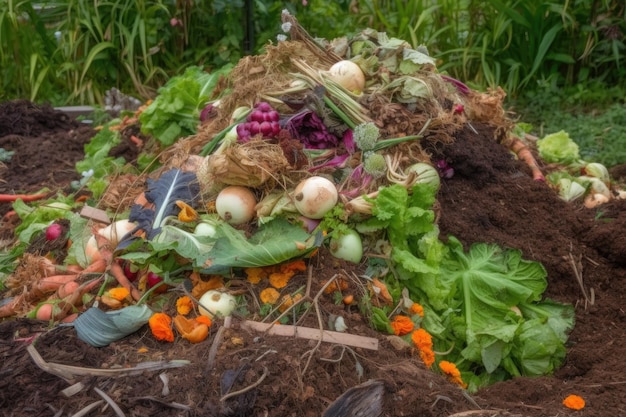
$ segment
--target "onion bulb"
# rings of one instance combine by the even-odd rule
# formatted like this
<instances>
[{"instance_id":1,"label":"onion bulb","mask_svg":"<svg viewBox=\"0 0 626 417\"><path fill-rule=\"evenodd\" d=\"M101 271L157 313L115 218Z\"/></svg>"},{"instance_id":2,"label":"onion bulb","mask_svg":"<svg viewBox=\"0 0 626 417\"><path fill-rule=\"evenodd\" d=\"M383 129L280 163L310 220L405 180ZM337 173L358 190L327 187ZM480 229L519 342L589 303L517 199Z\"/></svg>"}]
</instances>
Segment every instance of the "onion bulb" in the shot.
<instances>
[{"instance_id":1,"label":"onion bulb","mask_svg":"<svg viewBox=\"0 0 626 417\"><path fill-rule=\"evenodd\" d=\"M320 176L312 176L300 182L296 187L294 191L294 204L299 213L311 219L320 219L338 203L338 193L336 187L332 181Z\"/></svg>"},{"instance_id":2,"label":"onion bulb","mask_svg":"<svg viewBox=\"0 0 626 417\"><path fill-rule=\"evenodd\" d=\"M242 186L229 186L220 191L215 202L217 212L222 219L231 224L238 225L248 222L254 218L255 212L255 207L257 203L255 196L250 189Z\"/></svg>"},{"instance_id":3,"label":"onion bulb","mask_svg":"<svg viewBox=\"0 0 626 417\"><path fill-rule=\"evenodd\" d=\"M361 261L363 254L363 249L361 237L355 230L349 230L346 232L342 233L339 237L331 239L329 248L332 255L338 258L354 263L358 263Z\"/></svg>"},{"instance_id":4,"label":"onion bulb","mask_svg":"<svg viewBox=\"0 0 626 417\"><path fill-rule=\"evenodd\" d=\"M328 72L329 78L337 83L349 91L357 94L363 91L365 87L365 75L359 66L355 63L349 60L342 60L331 66Z\"/></svg>"},{"instance_id":5,"label":"onion bulb","mask_svg":"<svg viewBox=\"0 0 626 417\"><path fill-rule=\"evenodd\" d=\"M136 225L132 222L127 219L123 219L115 222L98 231L99 235L109 240L112 246L116 246L122 238L124 236L128 233L135 229Z\"/></svg>"},{"instance_id":6,"label":"onion bulb","mask_svg":"<svg viewBox=\"0 0 626 417\"><path fill-rule=\"evenodd\" d=\"M226 317L230 315L236 307L236 298L230 294L215 290L210 290L203 294L199 301L199 310L200 314L211 318L215 315L221 317Z\"/></svg>"}]
</instances>

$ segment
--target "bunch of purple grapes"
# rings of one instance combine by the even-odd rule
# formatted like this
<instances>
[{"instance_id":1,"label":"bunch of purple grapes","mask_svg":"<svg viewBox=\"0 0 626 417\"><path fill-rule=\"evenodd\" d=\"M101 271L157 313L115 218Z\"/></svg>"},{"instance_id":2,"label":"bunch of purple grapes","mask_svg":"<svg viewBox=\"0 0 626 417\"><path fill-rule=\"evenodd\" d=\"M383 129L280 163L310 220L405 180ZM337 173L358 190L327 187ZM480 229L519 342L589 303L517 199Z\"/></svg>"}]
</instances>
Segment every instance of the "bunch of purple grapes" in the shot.
<instances>
[{"instance_id":1,"label":"bunch of purple grapes","mask_svg":"<svg viewBox=\"0 0 626 417\"><path fill-rule=\"evenodd\" d=\"M237 125L236 130L239 142L247 142L254 136L261 134L265 138L274 138L280 131L280 116L278 112L272 108L272 106L266 102L259 102L254 107L251 113L247 116L246 121Z\"/></svg>"}]
</instances>

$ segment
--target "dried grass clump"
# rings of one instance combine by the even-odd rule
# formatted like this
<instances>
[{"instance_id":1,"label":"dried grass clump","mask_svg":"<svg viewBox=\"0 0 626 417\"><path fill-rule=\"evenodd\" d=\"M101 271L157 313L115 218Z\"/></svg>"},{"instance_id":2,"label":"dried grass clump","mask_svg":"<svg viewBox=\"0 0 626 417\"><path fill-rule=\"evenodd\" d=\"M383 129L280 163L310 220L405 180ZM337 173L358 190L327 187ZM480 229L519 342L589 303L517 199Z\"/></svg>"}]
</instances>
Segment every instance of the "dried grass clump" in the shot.
<instances>
[{"instance_id":1,"label":"dried grass clump","mask_svg":"<svg viewBox=\"0 0 626 417\"><path fill-rule=\"evenodd\" d=\"M220 188L220 185L237 185L249 187L260 187L265 185L272 188L285 173L290 169L290 165L284 155L280 145L263 140L253 140L246 143L230 145L223 153L211 155L205 159L205 163L198 172L198 178L204 195L210 195Z\"/></svg>"},{"instance_id":2,"label":"dried grass clump","mask_svg":"<svg viewBox=\"0 0 626 417\"><path fill-rule=\"evenodd\" d=\"M498 87L497 89L490 89L485 93L473 92L469 97L470 106L472 113L472 119L483 122L495 127L494 134L496 138L504 138L513 126L513 121L507 117L506 113L503 108L503 103L506 93L502 88Z\"/></svg>"},{"instance_id":3,"label":"dried grass clump","mask_svg":"<svg viewBox=\"0 0 626 417\"><path fill-rule=\"evenodd\" d=\"M109 185L103 194L98 204L99 208L106 210L113 210L117 212L122 212L130 208L134 202L137 196L143 192L145 187L146 181L145 177L132 174L122 174L111 177Z\"/></svg>"}]
</instances>

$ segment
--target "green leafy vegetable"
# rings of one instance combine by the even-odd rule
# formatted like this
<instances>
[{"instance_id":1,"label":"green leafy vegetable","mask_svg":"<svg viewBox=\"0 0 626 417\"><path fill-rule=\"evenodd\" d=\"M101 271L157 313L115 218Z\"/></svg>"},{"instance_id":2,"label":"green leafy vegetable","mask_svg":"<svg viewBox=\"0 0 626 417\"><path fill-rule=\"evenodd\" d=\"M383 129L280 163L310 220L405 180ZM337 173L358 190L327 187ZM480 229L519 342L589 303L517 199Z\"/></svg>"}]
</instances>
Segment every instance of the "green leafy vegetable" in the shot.
<instances>
[{"instance_id":1,"label":"green leafy vegetable","mask_svg":"<svg viewBox=\"0 0 626 417\"><path fill-rule=\"evenodd\" d=\"M553 163L557 163L565 165L569 165L580 161L579 146L572 140L567 132L560 130L562 131L547 135L543 138L537 141L537 147L539 154L546 162Z\"/></svg>"},{"instance_id":2,"label":"green leafy vegetable","mask_svg":"<svg viewBox=\"0 0 626 417\"><path fill-rule=\"evenodd\" d=\"M241 232L224 223L218 229L219 238L215 241L215 245L208 255L207 267L203 272L210 273L230 267L260 267L278 264L294 258L308 255L311 251L320 246L323 240L321 231L311 235L299 226L292 224L284 218L277 218L260 227L255 234L248 238Z\"/></svg>"},{"instance_id":3,"label":"green leafy vegetable","mask_svg":"<svg viewBox=\"0 0 626 417\"><path fill-rule=\"evenodd\" d=\"M373 204L372 212L375 217L363 223L370 230L384 230L391 247L392 273L386 277L387 286L394 287L394 281L407 288L411 299L421 303L425 311L423 326L432 336L436 351L450 351L444 359L456 363L470 392L495 381L503 380L519 375L534 376L548 374L560 365L565 355L564 343L574 324L574 312L572 306L541 299L547 286L546 271L540 263L524 260L519 250L504 249L495 244L476 243L466 253L461 242L450 236L446 245L439 238L439 232L434 222L434 214L430 208L434 201L434 188L425 184L417 184L410 192L400 186L392 186L381 189ZM372 315L373 325L380 329L386 329L385 316L379 312Z\"/></svg>"},{"instance_id":4,"label":"green leafy vegetable","mask_svg":"<svg viewBox=\"0 0 626 417\"><path fill-rule=\"evenodd\" d=\"M220 77L230 72L231 66L226 66L216 71L209 73L197 66L187 67L183 74L173 77L162 87L158 91L159 95L139 116L142 133L152 135L165 146L171 146L178 138L194 134L199 124L199 118L201 110L207 103Z\"/></svg>"}]
</instances>

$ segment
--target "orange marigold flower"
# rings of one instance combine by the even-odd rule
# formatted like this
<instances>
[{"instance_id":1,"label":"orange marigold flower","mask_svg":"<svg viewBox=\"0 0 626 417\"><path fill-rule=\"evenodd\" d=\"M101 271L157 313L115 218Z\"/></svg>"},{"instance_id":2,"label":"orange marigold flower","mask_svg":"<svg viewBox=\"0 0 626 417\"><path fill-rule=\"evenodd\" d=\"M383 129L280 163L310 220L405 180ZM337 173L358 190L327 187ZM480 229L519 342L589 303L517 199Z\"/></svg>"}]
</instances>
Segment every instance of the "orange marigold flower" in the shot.
<instances>
[{"instance_id":1,"label":"orange marigold flower","mask_svg":"<svg viewBox=\"0 0 626 417\"><path fill-rule=\"evenodd\" d=\"M285 273L277 272L270 274L269 279L270 285L278 289L286 287L289 281L293 276L296 273L291 271Z\"/></svg>"},{"instance_id":2,"label":"orange marigold flower","mask_svg":"<svg viewBox=\"0 0 626 417\"><path fill-rule=\"evenodd\" d=\"M183 201L177 199L176 204L180 208L180 212L178 214L178 220L182 222L190 222L194 221L198 219L198 214L193 208Z\"/></svg>"},{"instance_id":3,"label":"orange marigold flower","mask_svg":"<svg viewBox=\"0 0 626 417\"><path fill-rule=\"evenodd\" d=\"M580 410L584 408L585 406L585 400L581 397L577 395L568 395L563 401L563 405L568 408L575 410Z\"/></svg>"},{"instance_id":4,"label":"orange marigold flower","mask_svg":"<svg viewBox=\"0 0 626 417\"><path fill-rule=\"evenodd\" d=\"M275 304L278 300L280 296L279 292L274 288L270 287L268 287L261 291L260 295L260 299L262 303L267 304Z\"/></svg>"},{"instance_id":5,"label":"orange marigold flower","mask_svg":"<svg viewBox=\"0 0 626 417\"><path fill-rule=\"evenodd\" d=\"M423 306L418 303L416 303L414 302L411 306L409 312L413 315L419 315L420 317L424 317L424 311Z\"/></svg>"},{"instance_id":6,"label":"orange marigold flower","mask_svg":"<svg viewBox=\"0 0 626 417\"><path fill-rule=\"evenodd\" d=\"M419 353L420 357L428 369L429 368L430 368L435 361L435 355L433 351L431 350L423 349L425 350L420 350Z\"/></svg>"},{"instance_id":7,"label":"orange marigold flower","mask_svg":"<svg viewBox=\"0 0 626 417\"><path fill-rule=\"evenodd\" d=\"M183 316L189 314L193 307L193 302L190 297L185 295L186 296L179 297L176 302L176 306L178 314L183 315Z\"/></svg>"},{"instance_id":8,"label":"orange marigold flower","mask_svg":"<svg viewBox=\"0 0 626 417\"><path fill-rule=\"evenodd\" d=\"M174 342L174 334L171 325L172 321L171 317L164 313L155 313L150 317L149 322L149 326L153 335L157 340L161 340L170 342Z\"/></svg>"},{"instance_id":9,"label":"orange marigold flower","mask_svg":"<svg viewBox=\"0 0 626 417\"><path fill-rule=\"evenodd\" d=\"M203 281L201 280L196 283L191 293L197 300L205 293L210 290L216 289L224 287L224 280L222 276L215 275L211 277L208 281Z\"/></svg>"},{"instance_id":10,"label":"orange marigold flower","mask_svg":"<svg viewBox=\"0 0 626 417\"><path fill-rule=\"evenodd\" d=\"M390 323L395 335L399 336L403 336L409 334L414 328L414 324L410 317L402 315L397 315Z\"/></svg>"},{"instance_id":11,"label":"orange marigold flower","mask_svg":"<svg viewBox=\"0 0 626 417\"><path fill-rule=\"evenodd\" d=\"M291 272L295 273L296 272L302 272L306 271L306 265L304 261L305 260L300 259L298 260L297 260L280 265L280 272L286 273Z\"/></svg>"},{"instance_id":12,"label":"orange marigold flower","mask_svg":"<svg viewBox=\"0 0 626 417\"><path fill-rule=\"evenodd\" d=\"M210 328L212 324L211 318L207 317L209 316L200 315L199 316L195 318L195 321L202 324L205 324Z\"/></svg>"},{"instance_id":13,"label":"orange marigold flower","mask_svg":"<svg viewBox=\"0 0 626 417\"><path fill-rule=\"evenodd\" d=\"M297 294L293 297L289 294L284 295L281 300L281 305L279 306L279 310L281 313L285 311L289 308L295 303L302 298L302 294Z\"/></svg>"},{"instance_id":14,"label":"orange marigold flower","mask_svg":"<svg viewBox=\"0 0 626 417\"><path fill-rule=\"evenodd\" d=\"M259 284L262 279L267 278L268 274L269 274L267 269L258 267L251 267L249 268L245 268L244 271L247 277L247 281L253 284Z\"/></svg>"},{"instance_id":15,"label":"orange marigold flower","mask_svg":"<svg viewBox=\"0 0 626 417\"><path fill-rule=\"evenodd\" d=\"M108 295L112 298L118 301L122 301L126 299L130 294L129 290L123 287L115 287L117 288L112 288L107 291Z\"/></svg>"},{"instance_id":16,"label":"orange marigold flower","mask_svg":"<svg viewBox=\"0 0 626 417\"><path fill-rule=\"evenodd\" d=\"M447 361L441 361L439 364L440 369L446 374L451 382L461 386L463 388L467 388L467 384L464 383L461 377L461 373L460 372L454 363Z\"/></svg>"},{"instance_id":17,"label":"orange marigold flower","mask_svg":"<svg viewBox=\"0 0 626 417\"><path fill-rule=\"evenodd\" d=\"M420 356L427 367L431 367L434 362L435 358L433 350L432 336L424 329L421 328L414 331L411 335L411 339L414 344L420 351Z\"/></svg>"}]
</instances>

